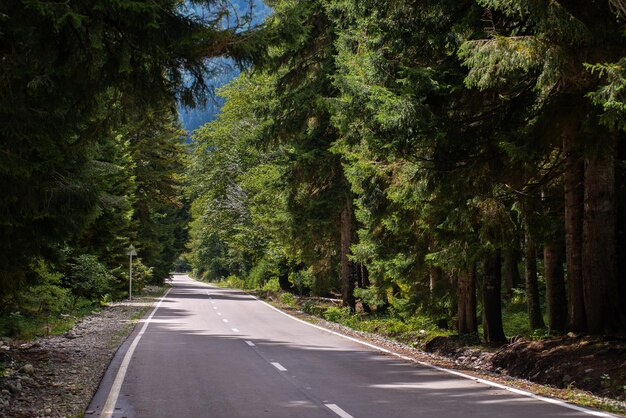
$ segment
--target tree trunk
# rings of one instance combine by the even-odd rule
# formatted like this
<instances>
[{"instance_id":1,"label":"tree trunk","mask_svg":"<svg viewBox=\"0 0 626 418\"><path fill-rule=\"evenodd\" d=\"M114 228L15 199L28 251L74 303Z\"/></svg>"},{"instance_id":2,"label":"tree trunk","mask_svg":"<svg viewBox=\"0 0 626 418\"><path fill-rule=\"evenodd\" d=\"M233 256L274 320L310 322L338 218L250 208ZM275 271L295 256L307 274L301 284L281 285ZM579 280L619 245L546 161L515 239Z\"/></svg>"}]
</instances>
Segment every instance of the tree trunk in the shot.
<instances>
[{"instance_id":1,"label":"tree trunk","mask_svg":"<svg viewBox=\"0 0 626 418\"><path fill-rule=\"evenodd\" d=\"M517 250L513 249L508 249L503 252L503 256L504 280L507 298L509 299L512 297L513 289L517 287L521 282L521 278L518 266L519 260L519 254Z\"/></svg>"},{"instance_id":2,"label":"tree trunk","mask_svg":"<svg viewBox=\"0 0 626 418\"><path fill-rule=\"evenodd\" d=\"M357 286L363 289L367 289L370 285L367 267L365 266L363 262L359 262L357 267L355 264L356 271L357 281ZM362 301L362 305L364 313L372 313L372 308L368 304Z\"/></svg>"},{"instance_id":3,"label":"tree trunk","mask_svg":"<svg viewBox=\"0 0 626 418\"><path fill-rule=\"evenodd\" d=\"M459 334L473 334L477 333L476 298L476 277L475 268L473 268L468 271L463 271L459 273L457 281L457 330Z\"/></svg>"},{"instance_id":4,"label":"tree trunk","mask_svg":"<svg viewBox=\"0 0 626 418\"><path fill-rule=\"evenodd\" d=\"M482 293L483 301L483 325L484 337L487 344L496 345L507 342L504 334L502 322L501 295L501 260L500 249L494 252L486 256L484 263L484 276Z\"/></svg>"},{"instance_id":5,"label":"tree trunk","mask_svg":"<svg viewBox=\"0 0 626 418\"><path fill-rule=\"evenodd\" d=\"M562 246L558 243L545 244L543 253L544 257L544 275L546 283L546 293L549 332L553 333L560 333L565 331L567 323L567 305L563 266Z\"/></svg>"},{"instance_id":6,"label":"tree trunk","mask_svg":"<svg viewBox=\"0 0 626 418\"><path fill-rule=\"evenodd\" d=\"M524 252L525 258L525 276L526 294L529 323L531 331L545 327L540 307L540 300L537 276L537 265L536 261L537 253L534 241L526 226Z\"/></svg>"},{"instance_id":7,"label":"tree trunk","mask_svg":"<svg viewBox=\"0 0 626 418\"><path fill-rule=\"evenodd\" d=\"M353 313L355 310L356 304L354 296L354 289L355 285L354 270L353 264L349 257L353 234L353 224L352 201L348 196L345 208L341 211L341 252L340 256L341 270L342 298L342 302L343 306L348 306Z\"/></svg>"},{"instance_id":8,"label":"tree trunk","mask_svg":"<svg viewBox=\"0 0 626 418\"><path fill-rule=\"evenodd\" d=\"M588 331L594 334L602 333L605 329L610 328L618 312L615 299L617 290L617 283L615 275L615 224L614 201L614 157L615 147L613 141L608 140L606 144L598 145L598 149L588 155L585 160L584 187L583 249L583 291Z\"/></svg>"},{"instance_id":9,"label":"tree trunk","mask_svg":"<svg viewBox=\"0 0 626 418\"><path fill-rule=\"evenodd\" d=\"M626 301L626 171L624 163L626 160L626 139L623 134L618 140L618 151L616 162L616 250L617 258L616 275L618 282L618 300ZM626 303L621 303L620 324L618 331L626 331Z\"/></svg>"},{"instance_id":10,"label":"tree trunk","mask_svg":"<svg viewBox=\"0 0 626 418\"><path fill-rule=\"evenodd\" d=\"M429 271L429 281L430 299L436 299L440 296L442 292L442 288L447 284L443 283L444 280L444 274L442 269L438 267L431 267Z\"/></svg>"},{"instance_id":11,"label":"tree trunk","mask_svg":"<svg viewBox=\"0 0 626 418\"><path fill-rule=\"evenodd\" d=\"M578 151L575 145L575 128L564 133L563 148L568 161L564 175L565 230L566 262L568 297L568 329L575 332L586 332L587 326L583 290L582 270L583 206L584 198L583 179L584 167Z\"/></svg>"}]
</instances>

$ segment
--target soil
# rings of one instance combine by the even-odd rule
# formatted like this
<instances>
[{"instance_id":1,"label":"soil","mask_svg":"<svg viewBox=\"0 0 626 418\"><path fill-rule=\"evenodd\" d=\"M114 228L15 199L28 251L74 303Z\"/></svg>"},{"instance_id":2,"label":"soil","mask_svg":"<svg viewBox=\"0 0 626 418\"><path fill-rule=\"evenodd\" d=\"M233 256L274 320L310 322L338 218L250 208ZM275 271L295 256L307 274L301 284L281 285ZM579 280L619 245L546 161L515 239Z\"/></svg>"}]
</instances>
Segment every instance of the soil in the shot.
<instances>
[{"instance_id":1,"label":"soil","mask_svg":"<svg viewBox=\"0 0 626 418\"><path fill-rule=\"evenodd\" d=\"M438 337L426 344L426 351L453 358L456 363L471 368L479 368L500 374L526 379L532 382L559 388L577 388L600 396L626 402L626 338L606 336L600 337L570 335L554 337L533 341L519 338L495 351L474 347L465 347L457 337Z\"/></svg>"}]
</instances>

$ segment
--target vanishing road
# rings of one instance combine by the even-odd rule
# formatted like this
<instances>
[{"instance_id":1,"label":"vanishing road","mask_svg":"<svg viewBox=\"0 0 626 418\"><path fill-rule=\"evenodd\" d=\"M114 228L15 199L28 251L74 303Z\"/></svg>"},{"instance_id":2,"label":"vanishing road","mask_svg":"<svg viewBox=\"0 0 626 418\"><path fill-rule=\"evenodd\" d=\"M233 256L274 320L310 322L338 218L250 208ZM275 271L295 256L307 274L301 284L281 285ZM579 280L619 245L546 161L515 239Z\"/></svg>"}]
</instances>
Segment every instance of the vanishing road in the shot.
<instances>
[{"instance_id":1,"label":"vanishing road","mask_svg":"<svg viewBox=\"0 0 626 418\"><path fill-rule=\"evenodd\" d=\"M269 417L311 418L418 417L581 417L610 415L547 402L408 361L294 319L242 292L212 287L193 281L184 275L176 275L170 291L135 330L118 352L89 408L88 417Z\"/></svg>"}]
</instances>

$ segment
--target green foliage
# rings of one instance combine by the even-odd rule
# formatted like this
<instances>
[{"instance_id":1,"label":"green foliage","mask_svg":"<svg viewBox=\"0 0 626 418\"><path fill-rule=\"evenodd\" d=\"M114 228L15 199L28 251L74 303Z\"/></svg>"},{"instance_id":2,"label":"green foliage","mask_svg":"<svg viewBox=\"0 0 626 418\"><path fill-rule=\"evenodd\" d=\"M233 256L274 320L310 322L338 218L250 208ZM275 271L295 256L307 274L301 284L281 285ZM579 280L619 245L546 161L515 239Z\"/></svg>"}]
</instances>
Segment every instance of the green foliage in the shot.
<instances>
[{"instance_id":1,"label":"green foliage","mask_svg":"<svg viewBox=\"0 0 626 418\"><path fill-rule=\"evenodd\" d=\"M37 284L26 288L21 295L23 309L27 312L34 315L41 315L47 318L54 314L58 314L68 306L70 294L69 290L61 287L61 282L62 274L51 270L43 261L38 261L37 265L34 270L38 276Z\"/></svg>"},{"instance_id":2,"label":"green foliage","mask_svg":"<svg viewBox=\"0 0 626 418\"><path fill-rule=\"evenodd\" d=\"M263 285L262 290L268 292L274 293L278 293L281 290L278 278L271 278Z\"/></svg>"},{"instance_id":3,"label":"green foliage","mask_svg":"<svg viewBox=\"0 0 626 418\"><path fill-rule=\"evenodd\" d=\"M367 288L356 288L354 292L355 297L361 299L363 303L375 309L378 307L382 306L387 302L381 297L379 289L374 286L371 286Z\"/></svg>"},{"instance_id":4,"label":"green foliage","mask_svg":"<svg viewBox=\"0 0 626 418\"><path fill-rule=\"evenodd\" d=\"M351 316L350 309L345 307L343 308L333 307L329 307L323 314L324 318L329 321L341 323Z\"/></svg>"},{"instance_id":5,"label":"green foliage","mask_svg":"<svg viewBox=\"0 0 626 418\"><path fill-rule=\"evenodd\" d=\"M296 290L298 294L303 295L307 294L313 287L315 283L315 277L313 272L311 268L295 271L290 271L288 277L289 281L293 286Z\"/></svg>"},{"instance_id":6,"label":"green foliage","mask_svg":"<svg viewBox=\"0 0 626 418\"><path fill-rule=\"evenodd\" d=\"M290 293L284 292L282 294L281 292L279 299L282 304L293 307L295 305L296 299L294 295Z\"/></svg>"},{"instance_id":7,"label":"green foliage","mask_svg":"<svg viewBox=\"0 0 626 418\"><path fill-rule=\"evenodd\" d=\"M63 286L71 290L73 299L72 306L74 309L80 297L92 301L98 301L102 299L106 293L110 291L115 278L102 263L99 262L98 258L92 255L83 254L77 257L74 262L70 263L70 272L67 276L63 278Z\"/></svg>"},{"instance_id":8,"label":"green foliage","mask_svg":"<svg viewBox=\"0 0 626 418\"><path fill-rule=\"evenodd\" d=\"M133 292L141 293L147 284L152 283L154 268L146 266L143 262L141 258L133 259Z\"/></svg>"}]
</instances>

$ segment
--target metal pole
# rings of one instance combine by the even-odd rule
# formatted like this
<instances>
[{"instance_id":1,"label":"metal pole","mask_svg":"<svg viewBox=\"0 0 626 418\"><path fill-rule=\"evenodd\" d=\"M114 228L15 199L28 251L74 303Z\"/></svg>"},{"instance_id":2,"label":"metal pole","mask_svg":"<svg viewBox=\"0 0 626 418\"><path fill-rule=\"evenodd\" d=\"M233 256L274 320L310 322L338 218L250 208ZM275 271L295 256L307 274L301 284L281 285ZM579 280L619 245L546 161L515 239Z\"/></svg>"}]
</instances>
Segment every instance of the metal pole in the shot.
<instances>
[{"instance_id":1,"label":"metal pole","mask_svg":"<svg viewBox=\"0 0 626 418\"><path fill-rule=\"evenodd\" d=\"M132 300L132 257L133 257L131 253L130 258L130 262L129 281L129 300Z\"/></svg>"}]
</instances>

